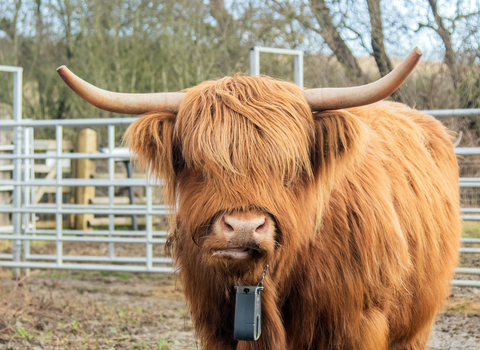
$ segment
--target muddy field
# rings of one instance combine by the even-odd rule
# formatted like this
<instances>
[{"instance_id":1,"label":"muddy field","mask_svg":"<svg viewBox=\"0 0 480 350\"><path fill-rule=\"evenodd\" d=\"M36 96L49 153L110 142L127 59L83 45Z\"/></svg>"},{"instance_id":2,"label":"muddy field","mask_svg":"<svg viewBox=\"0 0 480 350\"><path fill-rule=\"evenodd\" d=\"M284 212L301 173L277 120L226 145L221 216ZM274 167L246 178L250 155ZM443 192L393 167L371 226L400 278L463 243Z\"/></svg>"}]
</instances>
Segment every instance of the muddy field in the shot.
<instances>
[{"instance_id":1,"label":"muddy field","mask_svg":"<svg viewBox=\"0 0 480 350\"><path fill-rule=\"evenodd\" d=\"M13 281L8 270L2 270L0 284L0 349L156 349L161 350L200 349L199 343L195 340L193 328L181 290L173 276L119 273L39 271L32 271L31 275L22 281ZM438 317L430 343L431 349L463 349L476 350L480 349L480 289L468 288L453 288L450 297L443 311ZM456 276L464 278L469 276Z\"/></svg>"}]
</instances>

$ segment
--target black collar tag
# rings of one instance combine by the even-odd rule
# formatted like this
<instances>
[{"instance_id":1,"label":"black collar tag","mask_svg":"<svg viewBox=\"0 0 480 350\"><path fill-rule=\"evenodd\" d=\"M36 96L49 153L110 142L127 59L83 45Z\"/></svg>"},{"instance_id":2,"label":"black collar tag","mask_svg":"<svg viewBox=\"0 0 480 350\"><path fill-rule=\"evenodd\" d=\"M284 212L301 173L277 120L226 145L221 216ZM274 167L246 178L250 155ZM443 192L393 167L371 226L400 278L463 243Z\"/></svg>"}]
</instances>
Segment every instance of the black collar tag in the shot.
<instances>
[{"instance_id":1,"label":"black collar tag","mask_svg":"<svg viewBox=\"0 0 480 350\"><path fill-rule=\"evenodd\" d=\"M261 291L264 289L263 282L266 276L269 265L266 265L264 269L260 280L257 286L234 286L237 291L236 296L234 328L234 339L241 341L257 341L261 334L261 317L262 319L261 310L262 305L261 302Z\"/></svg>"},{"instance_id":2,"label":"black collar tag","mask_svg":"<svg viewBox=\"0 0 480 350\"><path fill-rule=\"evenodd\" d=\"M263 286L235 286L237 291L236 296L235 314L234 333L234 337L236 340L249 341L255 341L260 337L261 331L261 291L263 290Z\"/></svg>"}]
</instances>

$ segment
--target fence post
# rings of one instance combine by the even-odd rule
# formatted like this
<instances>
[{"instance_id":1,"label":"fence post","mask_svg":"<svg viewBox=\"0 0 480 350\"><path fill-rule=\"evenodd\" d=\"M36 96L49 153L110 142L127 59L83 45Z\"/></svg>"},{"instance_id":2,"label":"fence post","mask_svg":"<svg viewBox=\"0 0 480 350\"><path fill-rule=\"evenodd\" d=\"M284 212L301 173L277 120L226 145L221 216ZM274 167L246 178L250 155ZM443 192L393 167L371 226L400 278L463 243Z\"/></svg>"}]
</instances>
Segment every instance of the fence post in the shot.
<instances>
[{"instance_id":1,"label":"fence post","mask_svg":"<svg viewBox=\"0 0 480 350\"><path fill-rule=\"evenodd\" d=\"M77 140L77 146L76 148L78 153L97 153L97 132L88 128L80 131ZM95 161L88 159L78 159L76 166L76 178L83 179L87 179L91 178L95 171ZM76 204L89 204L90 199L95 197L95 186L84 186L86 187L78 186L76 194ZM93 219L94 215L92 214L80 214L76 216L76 229L83 230L92 229L87 226L89 220Z\"/></svg>"},{"instance_id":2,"label":"fence post","mask_svg":"<svg viewBox=\"0 0 480 350\"><path fill-rule=\"evenodd\" d=\"M22 120L22 85L23 69L20 68L14 72L13 111L13 119L18 122ZM18 184L22 181L22 175L21 171L22 163L21 159L16 159L13 161L14 167L12 177L17 184L14 186L13 197L13 207L16 209L20 209L22 205L22 186ZM22 152L22 140L23 128L17 125L13 130L14 155L20 156ZM12 222L14 229L14 235L18 236L22 234L22 220L21 213L17 212L12 214ZM20 264L21 256L22 245L20 240L14 240L12 249L13 261ZM12 270L12 274L14 278L20 277L20 268L14 267Z\"/></svg>"},{"instance_id":3,"label":"fence post","mask_svg":"<svg viewBox=\"0 0 480 350\"><path fill-rule=\"evenodd\" d=\"M0 180L11 180L11 172L13 168L12 161L8 160L0 160ZM11 145L12 141L12 130L0 130L0 145ZM11 119L11 107L6 105L0 104L0 120ZM0 213L0 227L10 225L9 213ZM0 205L7 204L5 203L10 197L9 191L0 189Z\"/></svg>"}]
</instances>

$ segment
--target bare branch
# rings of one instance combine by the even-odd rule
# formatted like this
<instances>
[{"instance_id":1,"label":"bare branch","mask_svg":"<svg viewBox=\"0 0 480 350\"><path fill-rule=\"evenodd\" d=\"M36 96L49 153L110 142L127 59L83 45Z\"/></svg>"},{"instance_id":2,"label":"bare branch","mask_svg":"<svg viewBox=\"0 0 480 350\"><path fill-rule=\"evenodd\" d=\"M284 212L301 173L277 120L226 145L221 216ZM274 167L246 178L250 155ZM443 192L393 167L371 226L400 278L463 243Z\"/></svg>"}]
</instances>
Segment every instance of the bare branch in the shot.
<instances>
[{"instance_id":1,"label":"bare branch","mask_svg":"<svg viewBox=\"0 0 480 350\"><path fill-rule=\"evenodd\" d=\"M429 28L435 30L433 31L437 31L435 27L434 26L430 24L419 23L418 22L419 26L418 28L413 31L415 32L419 32L421 29L425 28Z\"/></svg>"},{"instance_id":2,"label":"bare branch","mask_svg":"<svg viewBox=\"0 0 480 350\"><path fill-rule=\"evenodd\" d=\"M357 39L359 39L363 48L371 55L373 55L372 54L369 47L368 46L365 42L364 39L364 35L352 27L348 25L344 24L343 27L343 28L347 29L353 33L357 36Z\"/></svg>"},{"instance_id":3,"label":"bare branch","mask_svg":"<svg viewBox=\"0 0 480 350\"><path fill-rule=\"evenodd\" d=\"M448 29L444 25L442 17L439 15L437 7L437 0L428 0L430 6L436 22L437 26L435 30L441 38L444 43L445 49L445 62L449 69L453 82L455 89L458 88L460 78L457 67L456 62L456 56L452 45L451 38L451 34Z\"/></svg>"},{"instance_id":4,"label":"bare branch","mask_svg":"<svg viewBox=\"0 0 480 350\"><path fill-rule=\"evenodd\" d=\"M317 20L320 26L320 34L323 38L328 46L334 53L340 64L349 72L351 76L361 79L363 78L363 73L360 68L356 59L350 49L346 44L344 40L341 36L338 30L333 23L330 10L326 5L324 0L310 0L310 8Z\"/></svg>"},{"instance_id":5,"label":"bare branch","mask_svg":"<svg viewBox=\"0 0 480 350\"><path fill-rule=\"evenodd\" d=\"M298 16L294 14L293 14L295 18L305 29L310 30L318 34L320 34L320 29L314 26L311 22L312 18L308 18L304 16ZM291 13L287 13L287 9L285 7L286 3L282 3L277 0L270 0L276 5L275 11L283 15L284 16L289 16L293 15Z\"/></svg>"},{"instance_id":6,"label":"bare branch","mask_svg":"<svg viewBox=\"0 0 480 350\"><path fill-rule=\"evenodd\" d=\"M457 15L456 17L452 19L453 18L445 18L447 19L453 23L454 23L459 20L469 18L478 15L480 15L480 9L479 11L473 12L473 13Z\"/></svg>"}]
</instances>

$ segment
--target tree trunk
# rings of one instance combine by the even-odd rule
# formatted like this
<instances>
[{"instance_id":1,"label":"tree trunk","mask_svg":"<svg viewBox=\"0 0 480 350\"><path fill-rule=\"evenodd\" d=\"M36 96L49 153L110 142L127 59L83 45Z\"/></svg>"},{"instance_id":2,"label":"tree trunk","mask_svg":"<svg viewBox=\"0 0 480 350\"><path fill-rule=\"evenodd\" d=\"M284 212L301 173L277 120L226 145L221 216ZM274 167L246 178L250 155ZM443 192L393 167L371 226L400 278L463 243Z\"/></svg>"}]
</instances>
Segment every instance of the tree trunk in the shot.
<instances>
[{"instance_id":1,"label":"tree trunk","mask_svg":"<svg viewBox=\"0 0 480 350\"><path fill-rule=\"evenodd\" d=\"M373 55L377 64L380 74L382 77L389 73L393 68L392 64L389 58L386 53L384 45L384 39L380 5L380 0L367 0L368 9L370 18L371 28L371 42L373 51Z\"/></svg>"},{"instance_id":2,"label":"tree trunk","mask_svg":"<svg viewBox=\"0 0 480 350\"><path fill-rule=\"evenodd\" d=\"M209 6L210 8L210 13L217 23L215 27L217 36L221 38L219 47L221 52L219 56L223 72L232 72L236 70L239 59L239 52L241 52L240 42L242 29L234 18L227 10L225 6L224 0L210 0Z\"/></svg>"},{"instance_id":3,"label":"tree trunk","mask_svg":"<svg viewBox=\"0 0 480 350\"><path fill-rule=\"evenodd\" d=\"M457 67L456 61L456 56L452 46L451 38L451 34L445 27L442 19L438 13L437 4L437 0L428 0L430 6L434 15L437 26L435 30L442 40L444 44L445 48L445 62L450 72L453 82L455 90L460 84L460 78Z\"/></svg>"},{"instance_id":4,"label":"tree trunk","mask_svg":"<svg viewBox=\"0 0 480 350\"><path fill-rule=\"evenodd\" d=\"M17 28L18 17L19 15L20 9L22 5L22 2L23 1L19 0L15 2L15 11L13 23L14 29L14 41L13 39L14 45L15 60L14 65L18 67L19 57L19 44Z\"/></svg>"},{"instance_id":5,"label":"tree trunk","mask_svg":"<svg viewBox=\"0 0 480 350\"><path fill-rule=\"evenodd\" d=\"M216 21L217 25L220 30L219 32L222 36L225 41L228 38L229 34L234 31L235 21L233 17L228 12L225 7L224 0L210 0L210 12Z\"/></svg>"},{"instance_id":6,"label":"tree trunk","mask_svg":"<svg viewBox=\"0 0 480 350\"><path fill-rule=\"evenodd\" d=\"M346 70L348 75L352 77L355 80L363 80L363 74L356 59L348 47L333 23L331 18L330 11L326 5L324 0L310 0L310 7L312 12L315 16L320 26L320 34L334 54L339 62Z\"/></svg>"},{"instance_id":7,"label":"tree trunk","mask_svg":"<svg viewBox=\"0 0 480 350\"><path fill-rule=\"evenodd\" d=\"M386 75L393 70L393 66L385 50L383 27L381 15L380 0L367 0L368 9L371 26L371 43L373 51L373 55L381 76L382 77ZM405 102L401 92L401 88L400 88L390 96L396 101Z\"/></svg>"}]
</instances>

